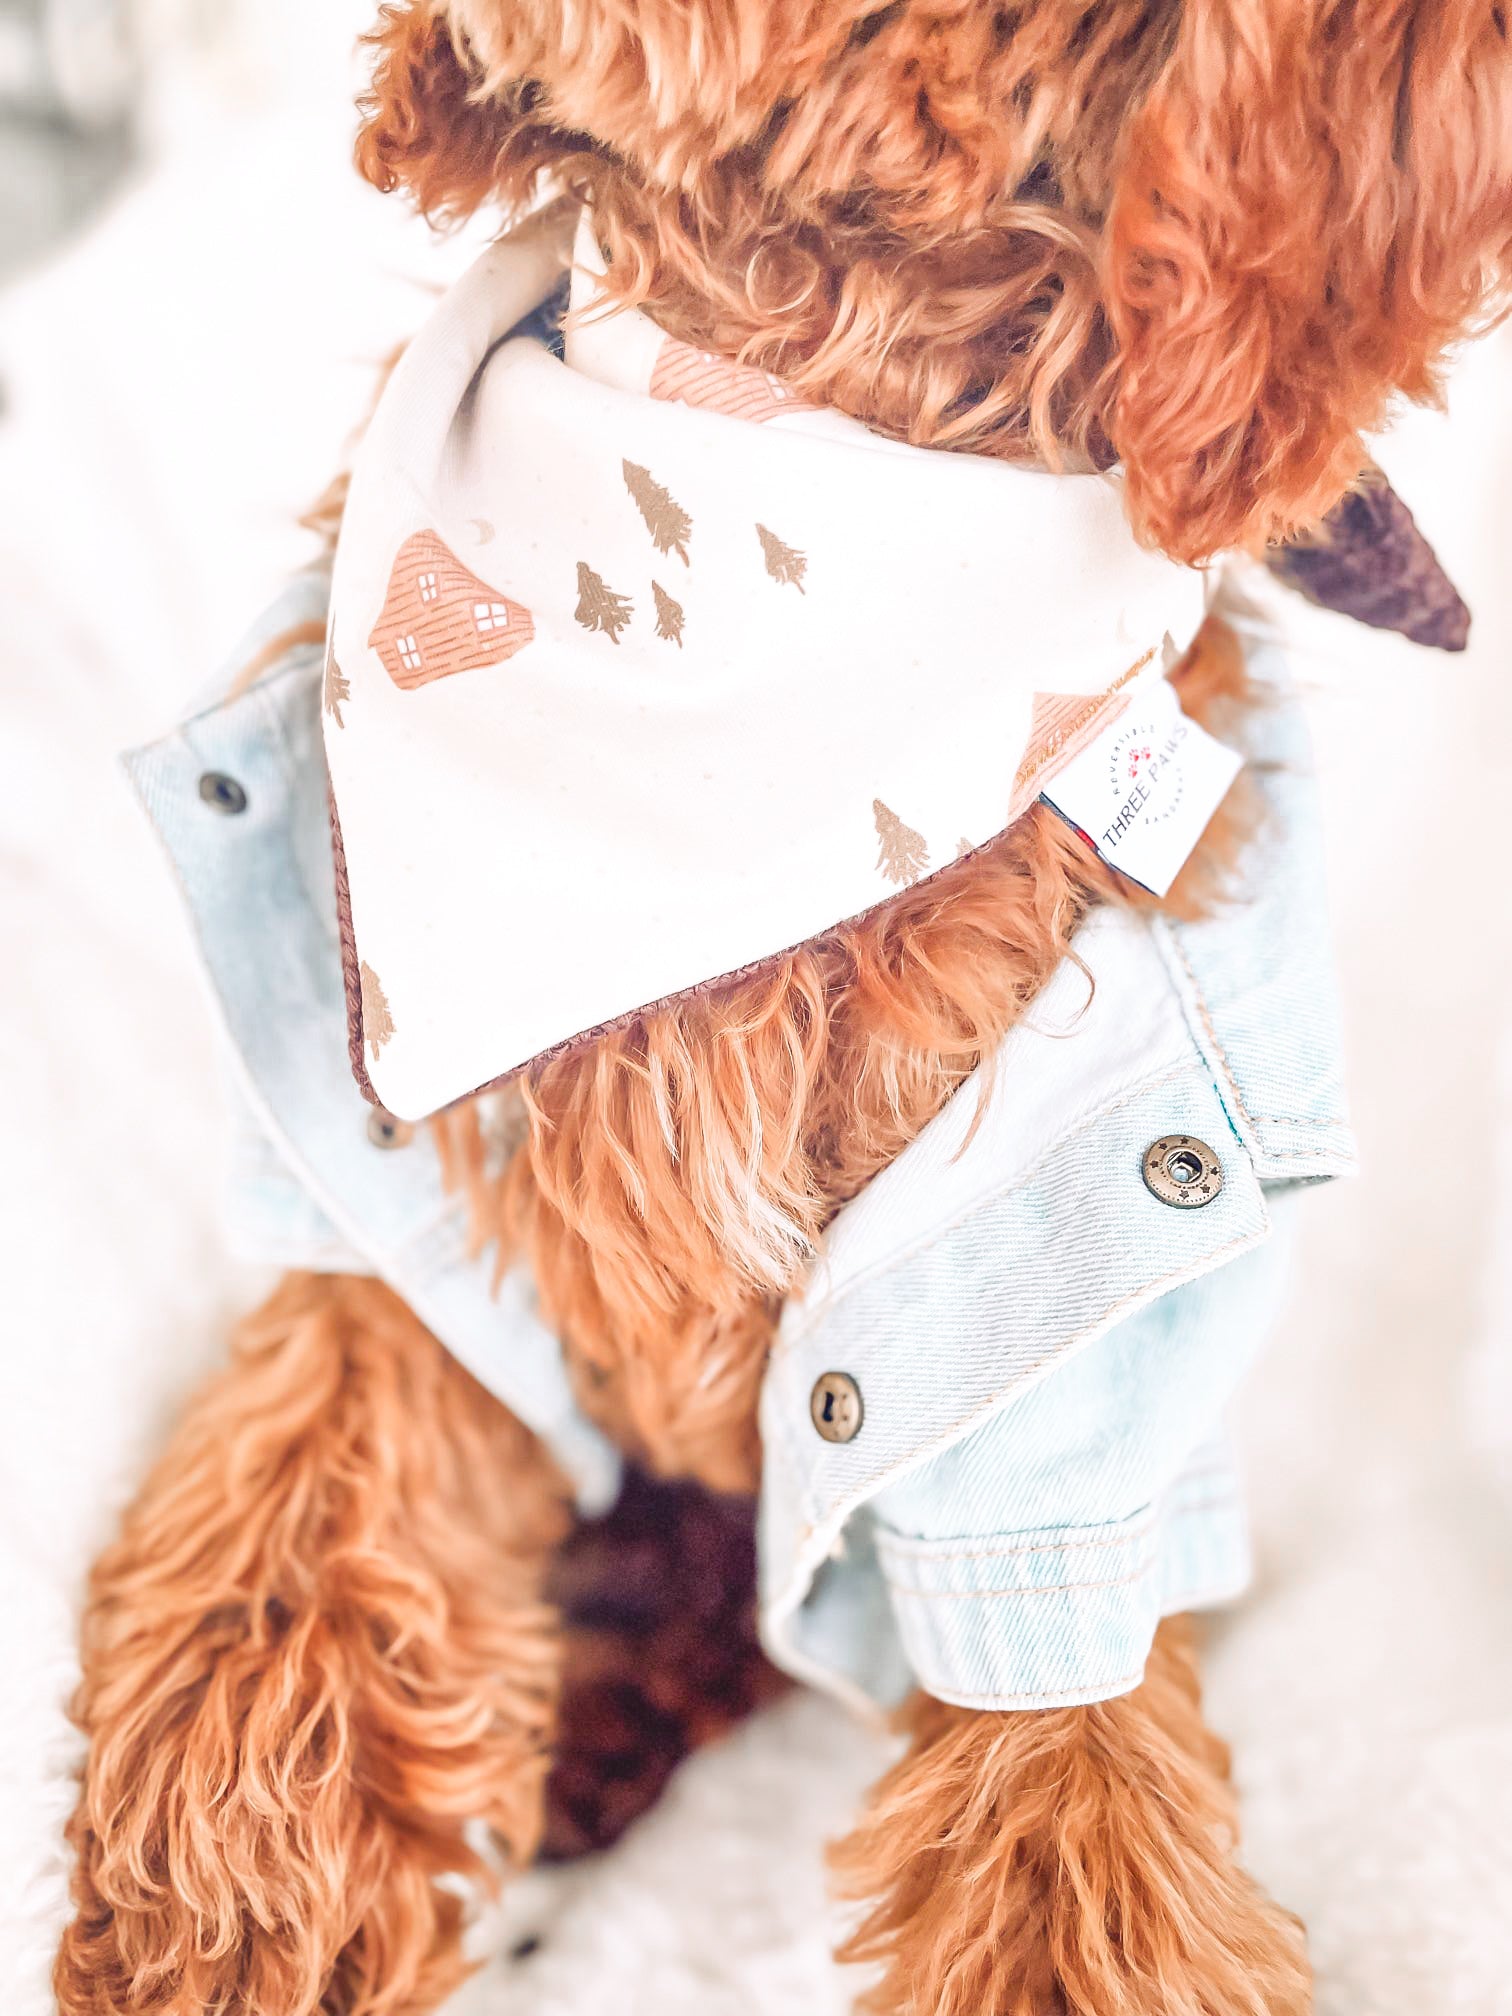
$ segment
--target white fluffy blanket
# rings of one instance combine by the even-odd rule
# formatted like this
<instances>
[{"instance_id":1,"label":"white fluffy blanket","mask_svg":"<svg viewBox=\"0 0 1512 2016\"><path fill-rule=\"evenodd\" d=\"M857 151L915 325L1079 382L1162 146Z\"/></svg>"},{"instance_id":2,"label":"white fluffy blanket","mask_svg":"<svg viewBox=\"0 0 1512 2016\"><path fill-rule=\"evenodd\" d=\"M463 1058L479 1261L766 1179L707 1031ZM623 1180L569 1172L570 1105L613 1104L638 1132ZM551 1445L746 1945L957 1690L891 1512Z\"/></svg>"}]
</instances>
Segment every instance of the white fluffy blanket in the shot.
<instances>
[{"instance_id":1,"label":"white fluffy blanket","mask_svg":"<svg viewBox=\"0 0 1512 2016\"><path fill-rule=\"evenodd\" d=\"M0 1010L6 1311L0 1434L0 1974L8 2016L43 2016L66 1875L59 1840L76 1755L64 1716L82 1574L185 1391L216 1358L230 1317L258 1289L225 1254L215 1204L223 1145L212 1044L173 895L111 765L114 750L163 726L303 546L291 520L334 464L377 357L423 310L412 276L440 279L457 265L345 178L339 101L272 115L155 176L59 266L0 304L8 417L0 426L0 607L4 612L5 735L0 743ZM1262 1565L1253 1599L1214 1634L1211 1709L1236 1742L1253 1866L1311 1925L1323 2016L1502 2016L1512 2009L1512 1495L1504 1489L1512 1446L1511 1075L1496 1068L1509 1020L1505 793L1512 734L1512 603L1504 557L1512 496L1512 346L1472 353L1456 377L1450 419L1412 418L1384 456L1478 612L1474 652L1451 662L1298 610L1299 644L1315 668L1364 1176L1311 1202L1291 1314L1244 1410ZM457 2003L470 2016L606 2010L711 2016L843 2011L852 1987L830 1966L819 1853L880 1761L874 1743L812 1698L794 1700L684 1771L661 1809L603 1863L525 1881L479 1937L495 1956Z\"/></svg>"}]
</instances>

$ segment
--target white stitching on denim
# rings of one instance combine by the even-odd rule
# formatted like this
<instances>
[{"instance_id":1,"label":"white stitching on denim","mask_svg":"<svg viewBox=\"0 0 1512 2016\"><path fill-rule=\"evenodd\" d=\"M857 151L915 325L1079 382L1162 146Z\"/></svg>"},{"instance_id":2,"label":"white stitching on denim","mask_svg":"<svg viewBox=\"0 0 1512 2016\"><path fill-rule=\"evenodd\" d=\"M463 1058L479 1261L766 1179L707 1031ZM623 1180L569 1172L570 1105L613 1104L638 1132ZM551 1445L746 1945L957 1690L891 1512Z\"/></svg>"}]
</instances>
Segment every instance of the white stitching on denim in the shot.
<instances>
[{"instance_id":1,"label":"white stitching on denim","mask_svg":"<svg viewBox=\"0 0 1512 2016\"><path fill-rule=\"evenodd\" d=\"M1082 1593L1127 1586L1146 1578L1153 1569L1154 1559L1146 1559L1141 1566L1124 1576L1100 1580L1043 1584L1016 1584L1009 1588L924 1589L886 1579L889 1592L896 1596L924 1601L947 1600L976 1600L986 1602L1015 1597ZM1179 1520L1234 1506L1239 1502L1237 1493L1230 1492L1173 1508L1170 1517ZM1149 1535L1161 1522L1155 1521L1122 1543L1130 1546ZM1100 1543L1086 1543L1090 1547Z\"/></svg>"},{"instance_id":2,"label":"white stitching on denim","mask_svg":"<svg viewBox=\"0 0 1512 2016\"><path fill-rule=\"evenodd\" d=\"M244 701L257 710L265 733L277 736L279 772L287 803L292 804L297 790L300 765L290 740L285 706L274 702L275 689L285 685L303 685L323 662L324 652L312 645L297 645L281 657L228 706ZM321 892L311 887L302 850L295 844L287 823L278 835L307 906L329 946L337 943L333 885Z\"/></svg>"},{"instance_id":3,"label":"white stitching on denim","mask_svg":"<svg viewBox=\"0 0 1512 2016\"><path fill-rule=\"evenodd\" d=\"M1298 1120L1273 1116L1255 1116L1250 1113L1239 1090L1234 1072L1214 1026L1203 991L1180 937L1174 920L1159 920L1166 924L1165 936L1187 979L1195 1006L1217 1062L1232 1093L1234 1105L1248 1126L1295 1126L1342 1127L1342 1122L1335 1120ZM1333 1149L1296 1149L1290 1151L1294 1157L1312 1159L1326 1157L1337 1152Z\"/></svg>"},{"instance_id":4,"label":"white stitching on denim","mask_svg":"<svg viewBox=\"0 0 1512 2016\"><path fill-rule=\"evenodd\" d=\"M941 1431L920 1450L910 1450L871 1482L864 1482L826 1512L823 1524L835 1523L836 1533L844 1532L854 1512L881 1494L892 1479L924 1465L931 1456L961 1440L972 1422L992 1415L1005 1395L1059 1359L1070 1356L1101 1325L1101 1336L1112 1330L1122 1309L1136 1302L1146 1307L1160 1297L1169 1283L1182 1279L1184 1268L1173 1268L1171 1272L1128 1293L1083 1330L1066 1337L974 1409ZM798 1426L780 1404L775 1408L779 1431L794 1463L800 1517L814 1504L814 1481L806 1473L798 1445ZM1268 1223L1263 1198L1259 1198L1263 1224L1257 1232L1242 1232L1209 1256L1205 1272L1216 1272L1225 1256L1257 1244ZM804 1576L804 1592L813 1587L814 1567Z\"/></svg>"},{"instance_id":5,"label":"white stitching on denim","mask_svg":"<svg viewBox=\"0 0 1512 2016\"><path fill-rule=\"evenodd\" d=\"M920 1682L920 1691L935 1699L946 1699L950 1704L985 1711L1039 1708L1043 1706L1090 1706L1129 1690L1143 1681L1146 1667L1142 1666L1119 1678L1088 1681L1084 1686L1010 1695L996 1694L966 1695L952 1688L948 1695L934 1695L925 1683Z\"/></svg>"},{"instance_id":6,"label":"white stitching on denim","mask_svg":"<svg viewBox=\"0 0 1512 2016\"><path fill-rule=\"evenodd\" d=\"M1120 1110L1184 1076L1193 1075L1191 1062L1182 1062L1156 1078L1144 1082L1092 1113L1072 1132L1060 1137L1038 1160L1006 1183L978 1198L954 1218L935 1229L912 1246L893 1253L821 1301L805 1306L805 1322L786 1339L781 1339L772 1359L795 1353L817 1327L821 1317L867 1283L924 1254L942 1242L988 1204L1026 1188L1049 1165L1064 1154L1068 1145Z\"/></svg>"},{"instance_id":7,"label":"white stitching on denim","mask_svg":"<svg viewBox=\"0 0 1512 2016\"><path fill-rule=\"evenodd\" d=\"M1336 1147L1311 1148L1292 1147L1286 1151L1289 1160L1306 1159L1337 1159L1341 1151ZM1258 1124L1273 1125L1288 1125L1297 1123L1270 1121L1266 1121Z\"/></svg>"},{"instance_id":8,"label":"white stitching on denim","mask_svg":"<svg viewBox=\"0 0 1512 2016\"><path fill-rule=\"evenodd\" d=\"M894 1476L922 1464L932 1454L962 1438L971 1423L993 1412L1008 1392L1027 1383L1037 1373L1083 1344L1094 1330L1106 1335L1122 1310L1136 1303L1147 1306L1157 1300L1170 1283L1181 1281L1188 1270L1180 1266L1152 1283L1145 1283L1105 1309L1097 1319L1063 1339L1041 1357L1019 1371L1011 1381L958 1420L937 1433L923 1449L912 1449L871 1481L857 1485L839 1507L831 1507L825 1516L825 1524L840 1512L839 1532L852 1513L880 1493ZM1244 1232L1205 1256L1204 1274L1215 1271L1226 1255L1255 1246L1269 1227L1262 1194L1260 1201L1262 1225L1253 1232ZM798 1426L779 1405L776 1414L785 1439L796 1454L800 1488L804 1494L803 1511L807 1511L814 1495L797 1443Z\"/></svg>"},{"instance_id":9,"label":"white stitching on denim","mask_svg":"<svg viewBox=\"0 0 1512 2016\"><path fill-rule=\"evenodd\" d=\"M985 1710L1002 1710L1051 1706L1092 1705L1142 1682L1147 1668L1142 1664L1137 1670L1119 1678L1089 1681L1080 1686L1047 1689L1040 1692L1005 1695L999 1693L967 1695L953 1688L935 1695L926 1681L919 1679L920 1690L936 1699L947 1699L963 1707ZM1165 1617L1210 1608L1234 1595L1232 1577L1205 1587L1181 1590L1179 1602L1162 1610Z\"/></svg>"},{"instance_id":10,"label":"white stitching on denim","mask_svg":"<svg viewBox=\"0 0 1512 2016\"><path fill-rule=\"evenodd\" d=\"M1292 1116L1252 1116L1257 1124L1320 1128L1341 1128L1344 1122L1333 1118L1304 1118Z\"/></svg>"},{"instance_id":11,"label":"white stitching on denim","mask_svg":"<svg viewBox=\"0 0 1512 2016\"><path fill-rule=\"evenodd\" d=\"M1129 1545L1144 1537L1160 1525L1163 1514L1156 1512L1136 1526L1100 1537L991 1546L971 1549L950 1549L947 1542L939 1545L915 1541L911 1547L898 1546L882 1529L875 1534L878 1553L898 1559L937 1562L973 1561L1038 1554L1051 1554Z\"/></svg>"},{"instance_id":12,"label":"white stitching on denim","mask_svg":"<svg viewBox=\"0 0 1512 2016\"><path fill-rule=\"evenodd\" d=\"M1214 1058L1221 1069L1233 1096L1234 1103L1241 1116L1251 1128L1255 1124L1242 1098L1224 1048L1216 1032L1206 1001L1185 948L1172 924L1165 934L1186 976L1201 1023L1211 1045Z\"/></svg>"},{"instance_id":13,"label":"white stitching on denim","mask_svg":"<svg viewBox=\"0 0 1512 2016\"><path fill-rule=\"evenodd\" d=\"M819 1327L822 1318L841 1305L859 1288L883 1276L906 1259L916 1259L941 1243L986 1204L1025 1187L1062 1152L1067 1142L1085 1134L1111 1114L1190 1073L1192 1065L1186 1062L1123 1094L1089 1116L1073 1133L1064 1137L1012 1183L1000 1187L902 1254L895 1254L823 1300L805 1307L805 1322L785 1339L779 1331L768 1354L766 1377L775 1387L796 1364L800 1350ZM780 1394L772 1411L806 1505L814 1502L814 1466L822 1464L826 1451L813 1449L803 1431L807 1408L788 1407ZM1077 1342L1075 1333L1032 1364L984 1404L990 1409L1014 1385L1022 1383ZM1179 1268L1153 1284L1152 1298L1181 1273ZM1104 1313L1104 1319L1146 1291L1140 1288ZM1218 1250L1215 1260L1242 1242L1237 1240ZM867 1502L868 1493L855 1503Z\"/></svg>"},{"instance_id":14,"label":"white stitching on denim","mask_svg":"<svg viewBox=\"0 0 1512 2016\"><path fill-rule=\"evenodd\" d=\"M1079 1529L1092 1537L1037 1541L1010 1541L1011 1536L987 1546L952 1547L949 1541L931 1541L911 1536L893 1534L884 1527L877 1527L875 1538L878 1552L904 1561L947 1562L990 1559L1040 1553L1054 1553L1123 1545L1138 1539L1170 1517L1183 1515L1191 1507L1182 1494L1190 1486L1210 1478L1225 1477L1232 1473L1226 1466L1213 1465L1184 1473L1168 1487L1168 1499L1150 1510L1137 1526L1129 1525L1110 1535L1097 1527Z\"/></svg>"}]
</instances>

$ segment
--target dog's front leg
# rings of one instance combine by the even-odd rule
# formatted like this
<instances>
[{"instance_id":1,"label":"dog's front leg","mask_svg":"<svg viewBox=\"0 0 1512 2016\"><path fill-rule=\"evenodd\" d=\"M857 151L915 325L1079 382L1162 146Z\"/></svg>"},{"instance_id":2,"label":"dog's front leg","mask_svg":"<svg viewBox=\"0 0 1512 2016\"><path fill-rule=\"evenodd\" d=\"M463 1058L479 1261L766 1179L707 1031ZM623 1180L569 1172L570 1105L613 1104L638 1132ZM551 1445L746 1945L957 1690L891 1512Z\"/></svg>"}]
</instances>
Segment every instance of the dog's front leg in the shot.
<instances>
[{"instance_id":1,"label":"dog's front leg","mask_svg":"<svg viewBox=\"0 0 1512 2016\"><path fill-rule=\"evenodd\" d=\"M911 1748L876 1789L859 1828L833 1852L842 1889L871 1908L839 1957L881 1966L881 1980L860 2006L878 2016L1300 2016L1311 2007L1311 1978L1298 1925L1260 1892L1234 1860L1236 1830L1225 1748L1203 1725L1188 1629L1179 1621L1162 1625L1141 1687L1126 1696L1089 1707L1006 1713L963 1709L916 1696L905 1714Z\"/></svg>"},{"instance_id":2,"label":"dog's front leg","mask_svg":"<svg viewBox=\"0 0 1512 2016\"><path fill-rule=\"evenodd\" d=\"M461 1901L438 1877L482 1874L463 1833L470 1819L489 1822L515 1860L531 1854L539 1829L558 1662L556 1623L540 1594L550 1555L568 1524L567 1487L536 1439L467 1376L392 1293L368 1279L293 1275L241 1332L231 1365L197 1401L94 1572L84 1626L78 1716L90 1747L73 1827L76 1909L55 1972L63 2012L238 2012L238 2016L393 2016L430 2009L461 1976Z\"/></svg>"}]
</instances>

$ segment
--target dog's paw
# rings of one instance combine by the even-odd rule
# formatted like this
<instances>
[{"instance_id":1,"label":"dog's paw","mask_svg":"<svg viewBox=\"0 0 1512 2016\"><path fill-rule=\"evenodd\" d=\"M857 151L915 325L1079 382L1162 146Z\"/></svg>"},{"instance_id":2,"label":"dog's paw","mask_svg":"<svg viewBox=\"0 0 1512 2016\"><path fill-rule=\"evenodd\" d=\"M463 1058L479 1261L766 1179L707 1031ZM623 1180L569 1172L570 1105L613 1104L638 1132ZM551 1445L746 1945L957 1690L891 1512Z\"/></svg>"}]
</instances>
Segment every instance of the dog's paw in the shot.
<instances>
[{"instance_id":1,"label":"dog's paw","mask_svg":"<svg viewBox=\"0 0 1512 2016\"><path fill-rule=\"evenodd\" d=\"M1165 1626L1140 1689L1119 1699L1077 1709L995 1713L968 1710L917 1697L907 1714L913 1747L879 1785L856 1831L833 1852L842 1890L869 1907L839 1957L875 1968L875 1985L857 2006L871 2016L1287 2016L1306 2016L1312 2005L1311 1977L1299 1924L1260 1891L1234 1859L1236 1831L1223 1750L1202 1729L1190 1646L1176 1629Z\"/></svg>"}]
</instances>

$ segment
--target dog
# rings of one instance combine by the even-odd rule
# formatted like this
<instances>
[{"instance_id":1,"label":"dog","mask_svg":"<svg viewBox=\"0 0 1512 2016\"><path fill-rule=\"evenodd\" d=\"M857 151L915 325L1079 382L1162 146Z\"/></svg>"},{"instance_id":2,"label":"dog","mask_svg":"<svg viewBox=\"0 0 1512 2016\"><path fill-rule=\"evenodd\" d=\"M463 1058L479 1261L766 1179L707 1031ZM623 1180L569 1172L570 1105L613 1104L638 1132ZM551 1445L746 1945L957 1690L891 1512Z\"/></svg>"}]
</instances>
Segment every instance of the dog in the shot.
<instances>
[{"instance_id":1,"label":"dog","mask_svg":"<svg viewBox=\"0 0 1512 2016\"><path fill-rule=\"evenodd\" d=\"M424 2012L463 1978L461 1879L495 1880L471 1823L484 1821L508 1863L609 1838L682 1752L774 1691L744 1610L753 1571L746 1498L778 1458L758 1418L778 1336L827 1240L987 1083L958 1166L1037 1065L993 1068L1082 964L1093 924L1155 932L1211 919L1269 815L1243 784L1224 797L1167 894L1148 894L1041 798L924 872L907 818L877 798L875 838L894 888L775 954L525 1045L431 1106L438 1157L497 1281L527 1277L585 1423L639 1466L617 1515L641 1552L641 1595L614 1599L615 1513L596 1519L561 1447L493 1395L374 1268L299 1270L241 1328L229 1366L193 1404L91 1578L77 1714L90 1748L73 1825L75 1909L55 1972L63 2011ZM746 0L402 0L382 10L357 155L363 174L445 223L496 204L518 218L549 188L588 222L596 301L566 324L610 336L636 316L676 354L754 374L768 397L901 445L877 481L911 483L922 454L1097 485L1114 469L1132 552L1189 568L1313 535L1365 469L1363 440L1399 397L1432 399L1446 350L1498 304L1512 264L1512 76L1504 11L1490 0L1055 0L746 5ZM1201 1720L1193 1627L1167 1613L1116 1686L1047 1685L1040 1699L916 1685L899 1713L905 1747L832 1860L859 1919L841 1954L872 1969L864 2006L880 2015L1293 2016L1312 2002L1301 1930L1241 1869L1225 1748ZM626 452L626 482L654 540L656 649L691 647L699 606L662 579L724 525ZM1241 741L1256 698L1240 625L1209 615L1175 653L1184 715ZM806 620L821 591L816 551L759 523L744 557L774 625ZM588 557L560 621L609 669L649 588L620 586ZM393 1020L357 903L345 983L359 1077L377 1081ZM865 1443L878 1395L826 1372L814 1389L814 1463ZM318 656L332 752L352 707L352 651L320 615L284 643ZM516 596L482 545L463 572L528 664L550 622ZM400 705L461 693L470 668L422 690L422 639L399 623L386 677ZM877 1543L932 1576L947 1557L889 1507ZM614 1745L657 1756L610 1818L601 1809ZM357 825L335 753L338 861L360 890ZM1248 1180L1229 1149L1225 1211ZM989 1523L976 1553L1014 1553Z\"/></svg>"}]
</instances>

